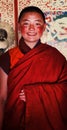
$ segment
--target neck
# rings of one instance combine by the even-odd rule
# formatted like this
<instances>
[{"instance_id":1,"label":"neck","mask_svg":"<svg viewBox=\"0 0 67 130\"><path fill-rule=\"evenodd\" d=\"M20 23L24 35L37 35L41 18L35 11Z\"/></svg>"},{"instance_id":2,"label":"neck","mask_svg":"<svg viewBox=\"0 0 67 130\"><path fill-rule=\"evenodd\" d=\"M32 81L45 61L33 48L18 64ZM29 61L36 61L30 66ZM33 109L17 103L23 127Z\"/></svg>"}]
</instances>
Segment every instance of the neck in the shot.
<instances>
[{"instance_id":1,"label":"neck","mask_svg":"<svg viewBox=\"0 0 67 130\"><path fill-rule=\"evenodd\" d=\"M33 42L29 43L25 42L27 46L29 46L31 49L34 48L37 43L31 43Z\"/></svg>"}]
</instances>

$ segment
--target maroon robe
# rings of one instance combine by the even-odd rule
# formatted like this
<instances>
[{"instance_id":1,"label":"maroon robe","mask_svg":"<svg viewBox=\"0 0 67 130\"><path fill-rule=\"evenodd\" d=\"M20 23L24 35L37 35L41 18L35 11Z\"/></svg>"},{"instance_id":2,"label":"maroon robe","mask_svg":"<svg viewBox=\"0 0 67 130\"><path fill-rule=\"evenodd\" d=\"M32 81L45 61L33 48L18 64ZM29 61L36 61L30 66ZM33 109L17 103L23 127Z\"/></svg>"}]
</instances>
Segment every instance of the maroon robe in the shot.
<instances>
[{"instance_id":1,"label":"maroon robe","mask_svg":"<svg viewBox=\"0 0 67 130\"><path fill-rule=\"evenodd\" d=\"M14 67L9 74L8 83L8 94L5 111L4 126L4 130L49 130L67 130L67 63L64 57L54 48L46 44L40 44L39 46L33 49L22 57ZM26 98L26 103L20 100L19 95L19 94L22 89L24 89Z\"/></svg>"}]
</instances>

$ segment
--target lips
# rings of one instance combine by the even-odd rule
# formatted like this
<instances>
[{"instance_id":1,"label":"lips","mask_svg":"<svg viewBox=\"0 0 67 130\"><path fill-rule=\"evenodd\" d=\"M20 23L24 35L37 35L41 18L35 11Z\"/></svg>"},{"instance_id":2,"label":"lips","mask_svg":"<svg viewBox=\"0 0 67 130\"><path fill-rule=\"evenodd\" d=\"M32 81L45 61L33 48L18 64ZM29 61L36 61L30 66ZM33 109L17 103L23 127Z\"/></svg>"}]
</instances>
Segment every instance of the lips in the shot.
<instances>
[{"instance_id":1,"label":"lips","mask_svg":"<svg viewBox=\"0 0 67 130\"><path fill-rule=\"evenodd\" d=\"M30 36L36 36L36 33L32 32L28 32L27 35Z\"/></svg>"}]
</instances>

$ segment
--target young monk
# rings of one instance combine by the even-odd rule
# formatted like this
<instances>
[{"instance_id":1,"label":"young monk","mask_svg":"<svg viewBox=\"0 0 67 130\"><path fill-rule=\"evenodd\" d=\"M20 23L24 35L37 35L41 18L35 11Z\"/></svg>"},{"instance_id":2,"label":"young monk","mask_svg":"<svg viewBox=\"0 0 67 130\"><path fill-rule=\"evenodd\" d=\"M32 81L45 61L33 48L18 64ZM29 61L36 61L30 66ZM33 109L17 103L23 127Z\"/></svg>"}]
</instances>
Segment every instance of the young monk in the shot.
<instances>
[{"instance_id":1,"label":"young monk","mask_svg":"<svg viewBox=\"0 0 67 130\"><path fill-rule=\"evenodd\" d=\"M0 130L66 130L67 128L67 63L65 58L57 49L50 46L47 43L43 44L41 43L40 39L42 35L45 30L46 26L44 13L37 7L33 6L28 6L30 7L25 7L21 12L19 18L19 25L22 37L21 38L18 46L14 48L3 54L0 58Z\"/></svg>"}]
</instances>

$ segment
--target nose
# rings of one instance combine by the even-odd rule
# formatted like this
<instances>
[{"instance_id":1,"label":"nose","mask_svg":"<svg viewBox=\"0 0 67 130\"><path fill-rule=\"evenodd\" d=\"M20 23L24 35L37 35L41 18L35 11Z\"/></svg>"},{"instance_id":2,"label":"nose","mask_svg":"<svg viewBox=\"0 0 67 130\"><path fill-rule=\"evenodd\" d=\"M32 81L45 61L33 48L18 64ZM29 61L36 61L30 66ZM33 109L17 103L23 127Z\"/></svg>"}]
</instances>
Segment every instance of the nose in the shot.
<instances>
[{"instance_id":1,"label":"nose","mask_svg":"<svg viewBox=\"0 0 67 130\"><path fill-rule=\"evenodd\" d=\"M35 28L34 24L30 24L29 27L30 30L36 29Z\"/></svg>"}]
</instances>

